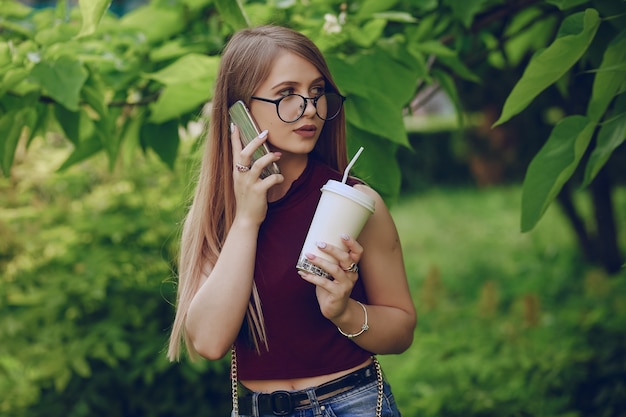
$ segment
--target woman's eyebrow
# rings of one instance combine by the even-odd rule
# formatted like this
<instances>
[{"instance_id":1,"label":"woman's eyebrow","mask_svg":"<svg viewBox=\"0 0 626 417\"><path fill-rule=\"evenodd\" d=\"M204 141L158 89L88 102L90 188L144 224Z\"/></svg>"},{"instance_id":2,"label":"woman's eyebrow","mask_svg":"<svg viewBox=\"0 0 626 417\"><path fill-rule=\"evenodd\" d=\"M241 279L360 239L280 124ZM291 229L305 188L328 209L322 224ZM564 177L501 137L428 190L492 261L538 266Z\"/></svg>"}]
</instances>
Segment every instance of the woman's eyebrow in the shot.
<instances>
[{"instance_id":1,"label":"woman's eyebrow","mask_svg":"<svg viewBox=\"0 0 626 417\"><path fill-rule=\"evenodd\" d=\"M271 87L273 89L284 86L290 86L299 85L303 84L303 83L296 81L282 81ZM324 77L322 76L313 80L308 84L312 85L317 83L321 81L325 81Z\"/></svg>"}]
</instances>

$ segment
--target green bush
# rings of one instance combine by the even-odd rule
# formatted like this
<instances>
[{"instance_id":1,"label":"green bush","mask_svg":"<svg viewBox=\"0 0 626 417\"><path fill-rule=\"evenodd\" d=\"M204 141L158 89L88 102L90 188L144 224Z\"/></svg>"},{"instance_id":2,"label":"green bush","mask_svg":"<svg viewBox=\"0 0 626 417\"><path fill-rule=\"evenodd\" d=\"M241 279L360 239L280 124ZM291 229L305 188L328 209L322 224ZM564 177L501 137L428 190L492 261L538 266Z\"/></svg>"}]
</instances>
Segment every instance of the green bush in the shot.
<instances>
[{"instance_id":1,"label":"green bush","mask_svg":"<svg viewBox=\"0 0 626 417\"><path fill-rule=\"evenodd\" d=\"M180 177L156 164L138 161L133 170L120 176L109 174L103 164L88 163L66 172L50 175L48 165L64 152L45 148L33 161L20 166L13 181L2 180L0 223L2 231L2 282L0 293L0 412L3 416L112 416L223 415L228 414L228 369L223 362L173 365L166 360L164 351L173 315L172 303L176 295L173 282L176 239L183 208L182 197L186 185L181 185Z\"/></svg>"},{"instance_id":2,"label":"green bush","mask_svg":"<svg viewBox=\"0 0 626 417\"><path fill-rule=\"evenodd\" d=\"M164 353L173 314L175 264L177 237L191 182L182 168L170 173L151 156L137 160L129 171L108 173L105 160L94 160L51 175L52 167L60 165L68 151L50 146L30 149L28 160L17 162L11 179L0 179L0 414L4 416L225 416L230 412L228 361L169 364ZM616 416L626 408L626 349L623 330L626 326L626 275L611 277L587 266L577 254L575 243L560 213L552 208L533 233L519 234L520 186L484 190L436 189L402 199L392 210L402 237L410 284L420 316L414 345L403 355L380 357L404 416L537 416ZM626 192L619 189L617 212L626 212Z\"/></svg>"},{"instance_id":3,"label":"green bush","mask_svg":"<svg viewBox=\"0 0 626 417\"><path fill-rule=\"evenodd\" d=\"M521 196L519 186L486 190L433 190L404 199L393 211L404 244L405 258L419 316L414 345L405 354L380 358L405 416L563 416L622 416L626 406L626 272L612 278L586 265L579 255L562 215L555 208L549 211L536 230L526 234L519 233L517 214ZM617 211L626 211L626 190L619 189Z\"/></svg>"}]
</instances>

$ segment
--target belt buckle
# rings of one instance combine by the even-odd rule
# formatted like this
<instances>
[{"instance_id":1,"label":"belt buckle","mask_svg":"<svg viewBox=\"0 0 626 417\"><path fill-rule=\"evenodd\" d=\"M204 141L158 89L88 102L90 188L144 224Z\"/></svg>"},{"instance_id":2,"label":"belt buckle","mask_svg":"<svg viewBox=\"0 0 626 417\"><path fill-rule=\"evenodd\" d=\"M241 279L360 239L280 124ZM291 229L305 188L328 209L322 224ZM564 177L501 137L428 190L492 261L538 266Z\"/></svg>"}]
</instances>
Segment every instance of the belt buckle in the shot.
<instances>
[{"instance_id":1,"label":"belt buckle","mask_svg":"<svg viewBox=\"0 0 626 417\"><path fill-rule=\"evenodd\" d=\"M280 416L284 416L289 414L293 411L294 407L292 399L290 393L287 391L275 391L270 394L270 402L274 415Z\"/></svg>"}]
</instances>

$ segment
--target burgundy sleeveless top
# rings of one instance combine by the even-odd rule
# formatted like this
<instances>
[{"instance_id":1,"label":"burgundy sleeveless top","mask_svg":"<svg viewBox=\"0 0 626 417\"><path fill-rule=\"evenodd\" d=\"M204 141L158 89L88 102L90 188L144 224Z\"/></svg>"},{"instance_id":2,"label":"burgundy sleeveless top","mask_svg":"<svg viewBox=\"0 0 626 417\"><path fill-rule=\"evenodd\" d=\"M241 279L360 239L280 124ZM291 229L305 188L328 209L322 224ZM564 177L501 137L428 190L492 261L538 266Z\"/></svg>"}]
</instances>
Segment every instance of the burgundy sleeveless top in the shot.
<instances>
[{"instance_id":1,"label":"burgundy sleeveless top","mask_svg":"<svg viewBox=\"0 0 626 417\"><path fill-rule=\"evenodd\" d=\"M253 380L286 379L317 376L345 370L363 363L372 354L339 333L335 325L321 314L314 285L307 282L299 276L295 267L311 221L321 194L320 188L330 179L341 181L343 175L310 156L308 166L282 199L269 204L266 218L259 231L254 278L258 289L266 328L269 350L261 343L259 354L247 336L247 331L242 331L236 342L238 378ZM360 278L353 289L351 296L358 301L367 302L364 288ZM347 182L351 185L359 182L351 179Z\"/></svg>"}]
</instances>

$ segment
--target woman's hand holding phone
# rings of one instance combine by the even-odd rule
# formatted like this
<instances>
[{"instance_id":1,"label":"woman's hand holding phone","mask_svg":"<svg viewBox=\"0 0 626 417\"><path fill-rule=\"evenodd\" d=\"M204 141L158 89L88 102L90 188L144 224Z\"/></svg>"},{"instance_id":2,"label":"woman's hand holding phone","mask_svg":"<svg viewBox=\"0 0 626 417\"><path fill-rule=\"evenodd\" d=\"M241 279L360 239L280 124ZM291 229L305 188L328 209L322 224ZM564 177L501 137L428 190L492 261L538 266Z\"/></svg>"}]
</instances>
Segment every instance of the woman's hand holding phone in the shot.
<instances>
[{"instance_id":1,"label":"woman's hand holding phone","mask_svg":"<svg viewBox=\"0 0 626 417\"><path fill-rule=\"evenodd\" d=\"M262 179L263 170L280 160L280 153L268 152L253 163L253 154L264 145L267 139L267 131L262 132L244 147L240 138L240 130L235 124L231 124L231 140L233 152L233 175L236 204L236 218L247 219L258 225L265 219L267 208L267 191L274 185L281 183L284 179L281 174L271 175ZM241 171L237 168L237 164L251 168L246 171Z\"/></svg>"}]
</instances>

